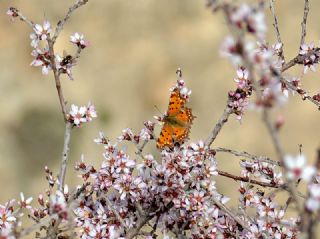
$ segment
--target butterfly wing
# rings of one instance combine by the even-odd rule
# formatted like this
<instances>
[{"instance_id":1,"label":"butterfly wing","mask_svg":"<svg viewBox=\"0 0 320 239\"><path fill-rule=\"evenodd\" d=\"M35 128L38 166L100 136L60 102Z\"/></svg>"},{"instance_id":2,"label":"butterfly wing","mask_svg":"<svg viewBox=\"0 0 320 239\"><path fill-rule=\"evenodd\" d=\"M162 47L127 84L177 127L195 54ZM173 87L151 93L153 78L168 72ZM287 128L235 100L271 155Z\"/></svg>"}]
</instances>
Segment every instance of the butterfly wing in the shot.
<instances>
[{"instance_id":1,"label":"butterfly wing","mask_svg":"<svg viewBox=\"0 0 320 239\"><path fill-rule=\"evenodd\" d=\"M168 116L176 116L181 110L185 106L186 100L180 96L180 92L177 88L173 90L170 96L168 109L167 112Z\"/></svg>"},{"instance_id":2,"label":"butterfly wing","mask_svg":"<svg viewBox=\"0 0 320 239\"><path fill-rule=\"evenodd\" d=\"M190 127L192 123L195 116L193 116L191 108L183 108L185 109L181 109L179 113L175 116L176 121L181 125Z\"/></svg>"},{"instance_id":3,"label":"butterfly wing","mask_svg":"<svg viewBox=\"0 0 320 239\"><path fill-rule=\"evenodd\" d=\"M174 145L173 138L173 130L172 126L169 123L165 122L160 133L160 135L157 141L157 148L162 149L166 146L171 149Z\"/></svg>"},{"instance_id":4,"label":"butterfly wing","mask_svg":"<svg viewBox=\"0 0 320 239\"><path fill-rule=\"evenodd\" d=\"M184 108L186 109L181 109L179 113L175 116L175 120L177 123L172 127L173 129L173 138L174 142L179 142L177 143L181 144L187 139L189 135L190 129L192 122L195 117L192 114L192 112L190 108Z\"/></svg>"},{"instance_id":5,"label":"butterfly wing","mask_svg":"<svg viewBox=\"0 0 320 239\"><path fill-rule=\"evenodd\" d=\"M181 97L179 89L175 88L172 92L169 100L169 104L166 117L164 119L164 125L162 129L159 137L157 141L157 148L162 149L166 146L170 149L172 149L176 143L182 144L188 138L192 122L195 117L193 116L190 108L185 108L186 101L187 100Z\"/></svg>"}]
</instances>

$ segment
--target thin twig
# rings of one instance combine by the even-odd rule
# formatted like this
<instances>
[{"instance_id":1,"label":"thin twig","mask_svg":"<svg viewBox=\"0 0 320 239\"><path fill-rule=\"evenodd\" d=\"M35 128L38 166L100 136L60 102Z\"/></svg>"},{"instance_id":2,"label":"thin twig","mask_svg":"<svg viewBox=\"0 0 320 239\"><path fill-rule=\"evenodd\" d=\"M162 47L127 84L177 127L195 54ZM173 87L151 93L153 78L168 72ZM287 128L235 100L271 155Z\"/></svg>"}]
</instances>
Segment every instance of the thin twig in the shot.
<instances>
[{"instance_id":1,"label":"thin twig","mask_svg":"<svg viewBox=\"0 0 320 239\"><path fill-rule=\"evenodd\" d=\"M16 8L12 7L10 9L16 14L17 14L20 20L26 23L32 28L34 27L34 25L33 21L30 20L22 14L22 12Z\"/></svg>"},{"instance_id":2,"label":"thin twig","mask_svg":"<svg viewBox=\"0 0 320 239\"><path fill-rule=\"evenodd\" d=\"M303 19L301 23L301 37L300 44L299 48L300 50L300 46L304 44L305 43L306 31L307 20L309 11L309 0L305 0L304 3L304 12Z\"/></svg>"},{"instance_id":3,"label":"thin twig","mask_svg":"<svg viewBox=\"0 0 320 239\"><path fill-rule=\"evenodd\" d=\"M271 73L280 80L280 82L286 86L289 89L296 92L300 95L301 95L303 100L307 100L311 102L317 106L319 111L320 109L320 102L314 99L304 90L300 87L299 86L295 86L294 84L283 77L276 69L272 68L271 69ZM298 61L293 60L299 58L303 56L298 55L297 57L292 60L287 64L283 66L282 70L281 70L282 72L288 69L296 64L300 64L298 63L293 63ZM316 48L318 49L314 51L319 51L319 48ZM294 62L291 64L290 63L290 62ZM288 65L289 63L290 65Z\"/></svg>"},{"instance_id":4,"label":"thin twig","mask_svg":"<svg viewBox=\"0 0 320 239\"><path fill-rule=\"evenodd\" d=\"M310 56L319 54L320 48L316 47L314 49L310 50L311 51L306 54L302 55L299 54L288 62L282 66L281 71L282 72L283 72L296 65L297 64L304 64L305 59L309 58Z\"/></svg>"},{"instance_id":5,"label":"thin twig","mask_svg":"<svg viewBox=\"0 0 320 239\"><path fill-rule=\"evenodd\" d=\"M206 146L210 147L210 146L214 141L224 125L228 120L229 116L234 112L232 108L229 107L228 104L227 104L225 109L219 120L212 131L211 130L210 134L206 140L205 143Z\"/></svg>"},{"instance_id":6,"label":"thin twig","mask_svg":"<svg viewBox=\"0 0 320 239\"><path fill-rule=\"evenodd\" d=\"M233 214L233 212L218 200L219 199L214 198L212 199L215 205L221 210L225 213L236 222L243 228L249 231L251 231L249 227L246 222L242 221L240 218Z\"/></svg>"},{"instance_id":7,"label":"thin twig","mask_svg":"<svg viewBox=\"0 0 320 239\"><path fill-rule=\"evenodd\" d=\"M63 191L64 184L67 166L69 156L70 144L71 136L72 124L69 122L67 122L65 127L64 144L63 150L61 163L59 177L59 190L62 191Z\"/></svg>"},{"instance_id":8,"label":"thin twig","mask_svg":"<svg viewBox=\"0 0 320 239\"><path fill-rule=\"evenodd\" d=\"M266 125L273 142L275 147L278 158L278 159L282 165L284 165L284 161L283 163L285 153L284 152L276 129L272 123L270 117L269 113L267 109L263 110L263 121L264 121Z\"/></svg>"},{"instance_id":9,"label":"thin twig","mask_svg":"<svg viewBox=\"0 0 320 239\"><path fill-rule=\"evenodd\" d=\"M64 26L64 25L71 16L72 13L78 8L86 4L89 0L78 0L70 7L69 7L68 11L64 18L58 22L54 35L52 39L53 43L54 43L62 30Z\"/></svg>"},{"instance_id":10,"label":"thin twig","mask_svg":"<svg viewBox=\"0 0 320 239\"><path fill-rule=\"evenodd\" d=\"M285 185L283 184L275 184L263 182L251 179L247 177L237 176L224 171L218 170L217 171L219 175L233 179L237 181L247 182L249 183L258 185L263 187L276 188L285 188Z\"/></svg>"},{"instance_id":11,"label":"thin twig","mask_svg":"<svg viewBox=\"0 0 320 239\"><path fill-rule=\"evenodd\" d=\"M270 2L269 6L272 14L273 16L274 21L273 25L275 29L277 39L278 43L281 43L281 47L279 53L279 55L283 62L284 64L285 60L283 50L283 43L281 39L280 30L279 31L278 21L274 6L274 0L270 0L269 2Z\"/></svg>"},{"instance_id":12,"label":"thin twig","mask_svg":"<svg viewBox=\"0 0 320 239\"><path fill-rule=\"evenodd\" d=\"M277 161L275 161L265 156L257 156L244 151L242 151L242 152L230 149L222 148L220 147L214 150L217 152L223 152L232 154L236 156L248 158L255 161L264 162L276 165L281 166L281 163Z\"/></svg>"},{"instance_id":13,"label":"thin twig","mask_svg":"<svg viewBox=\"0 0 320 239\"><path fill-rule=\"evenodd\" d=\"M62 112L65 121L66 123L68 119L67 115L66 104L63 94L61 86L61 83L58 70L56 65L54 47L54 41L49 38L48 41L49 50L50 56L50 61L52 70L54 75L55 83L58 95L61 108Z\"/></svg>"}]
</instances>

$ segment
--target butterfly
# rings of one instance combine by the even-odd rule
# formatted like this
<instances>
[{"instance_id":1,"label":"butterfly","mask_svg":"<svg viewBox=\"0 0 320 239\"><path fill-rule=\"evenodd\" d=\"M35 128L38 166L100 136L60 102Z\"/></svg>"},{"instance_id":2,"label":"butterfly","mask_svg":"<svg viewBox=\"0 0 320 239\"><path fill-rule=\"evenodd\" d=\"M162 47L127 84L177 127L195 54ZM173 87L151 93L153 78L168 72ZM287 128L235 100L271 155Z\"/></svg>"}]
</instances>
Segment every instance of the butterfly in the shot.
<instances>
[{"instance_id":1,"label":"butterfly","mask_svg":"<svg viewBox=\"0 0 320 239\"><path fill-rule=\"evenodd\" d=\"M182 144L188 137L193 119L196 117L192 115L192 109L185 107L186 99L181 96L180 91L177 87L172 91L169 101L169 104L167 112L163 117L162 122L164 122L160 135L157 141L157 148L162 149L166 147L172 149L177 144Z\"/></svg>"}]
</instances>

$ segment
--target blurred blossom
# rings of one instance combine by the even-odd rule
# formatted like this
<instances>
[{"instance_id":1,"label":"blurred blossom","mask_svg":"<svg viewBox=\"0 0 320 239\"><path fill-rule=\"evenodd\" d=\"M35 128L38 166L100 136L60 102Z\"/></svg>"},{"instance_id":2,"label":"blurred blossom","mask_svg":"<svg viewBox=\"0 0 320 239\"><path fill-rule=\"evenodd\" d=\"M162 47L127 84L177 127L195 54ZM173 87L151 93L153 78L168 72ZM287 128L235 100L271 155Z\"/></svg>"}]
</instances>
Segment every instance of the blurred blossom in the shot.
<instances>
[{"instance_id":1,"label":"blurred blossom","mask_svg":"<svg viewBox=\"0 0 320 239\"><path fill-rule=\"evenodd\" d=\"M297 180L301 178L306 181L310 181L313 176L315 175L316 171L316 169L312 166L307 166L306 163L306 159L304 155L299 155L295 157L289 155L285 155L284 162L286 167L288 171L287 174L287 178L290 180Z\"/></svg>"}]
</instances>

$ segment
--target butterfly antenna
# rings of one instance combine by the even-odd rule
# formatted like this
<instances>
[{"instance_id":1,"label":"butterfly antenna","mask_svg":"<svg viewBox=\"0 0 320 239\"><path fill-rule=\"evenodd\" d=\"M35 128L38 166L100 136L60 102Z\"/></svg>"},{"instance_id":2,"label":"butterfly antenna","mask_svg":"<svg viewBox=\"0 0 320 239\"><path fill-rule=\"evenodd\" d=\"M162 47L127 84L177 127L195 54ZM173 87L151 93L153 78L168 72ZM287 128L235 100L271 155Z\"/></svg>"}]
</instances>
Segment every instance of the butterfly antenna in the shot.
<instances>
[{"instance_id":1,"label":"butterfly antenna","mask_svg":"<svg viewBox=\"0 0 320 239\"><path fill-rule=\"evenodd\" d=\"M163 114L155 104L154 107L158 110L161 115L163 115Z\"/></svg>"}]
</instances>

